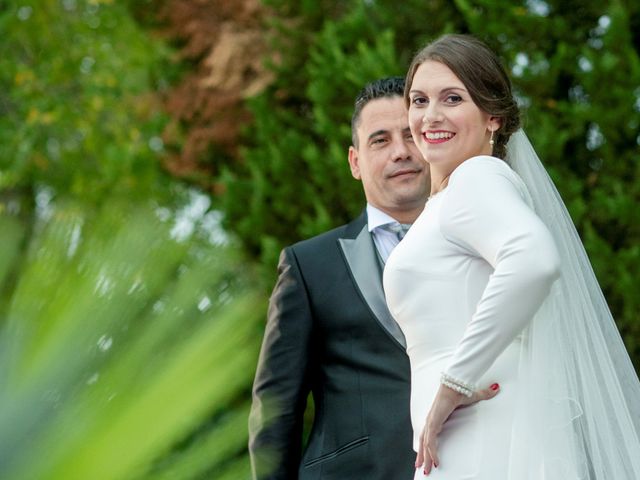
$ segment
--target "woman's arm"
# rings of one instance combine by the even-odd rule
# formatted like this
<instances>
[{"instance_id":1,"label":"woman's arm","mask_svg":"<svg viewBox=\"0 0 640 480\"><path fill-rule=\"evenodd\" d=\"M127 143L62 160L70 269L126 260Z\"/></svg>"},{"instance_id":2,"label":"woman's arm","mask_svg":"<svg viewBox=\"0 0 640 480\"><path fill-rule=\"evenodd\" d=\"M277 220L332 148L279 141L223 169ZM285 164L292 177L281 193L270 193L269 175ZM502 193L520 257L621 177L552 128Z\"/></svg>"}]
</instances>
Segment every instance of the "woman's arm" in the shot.
<instances>
[{"instance_id":1,"label":"woman's arm","mask_svg":"<svg viewBox=\"0 0 640 480\"><path fill-rule=\"evenodd\" d=\"M559 274L560 260L551 234L524 199L524 187L505 163L491 157L478 157L464 162L453 174L449 185L450 189L441 213L441 230L447 239L461 246L471 255L482 257L494 270L448 367L444 373L448 379L473 387L503 351L523 330L532 319L549 293L551 286Z\"/></svg>"}]
</instances>

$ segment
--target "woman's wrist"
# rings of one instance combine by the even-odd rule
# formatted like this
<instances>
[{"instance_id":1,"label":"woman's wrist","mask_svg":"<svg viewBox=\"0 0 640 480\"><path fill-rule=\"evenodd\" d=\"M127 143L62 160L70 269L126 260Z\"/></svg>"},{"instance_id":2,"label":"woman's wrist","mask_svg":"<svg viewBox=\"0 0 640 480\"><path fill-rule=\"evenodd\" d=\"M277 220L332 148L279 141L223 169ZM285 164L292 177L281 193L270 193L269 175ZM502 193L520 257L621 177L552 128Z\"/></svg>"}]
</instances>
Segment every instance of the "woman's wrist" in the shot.
<instances>
[{"instance_id":1,"label":"woman's wrist","mask_svg":"<svg viewBox=\"0 0 640 480\"><path fill-rule=\"evenodd\" d=\"M474 385L458 380L443 372L441 374L441 384L456 392L461 394L469 398L471 398L475 389L476 389Z\"/></svg>"}]
</instances>

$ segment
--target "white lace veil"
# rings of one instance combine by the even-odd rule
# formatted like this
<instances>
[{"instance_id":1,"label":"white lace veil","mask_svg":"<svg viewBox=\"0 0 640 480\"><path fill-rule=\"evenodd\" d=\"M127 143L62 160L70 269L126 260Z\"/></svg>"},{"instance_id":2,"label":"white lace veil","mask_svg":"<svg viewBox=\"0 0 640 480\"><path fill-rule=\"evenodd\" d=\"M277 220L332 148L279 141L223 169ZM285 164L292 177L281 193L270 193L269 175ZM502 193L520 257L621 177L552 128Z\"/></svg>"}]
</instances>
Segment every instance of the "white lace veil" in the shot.
<instances>
[{"instance_id":1,"label":"white lace veil","mask_svg":"<svg viewBox=\"0 0 640 480\"><path fill-rule=\"evenodd\" d=\"M610 480L640 479L640 383L615 324L577 232L560 196L523 131L519 130L511 138L507 146L507 161L528 187L534 209L552 233L562 258L561 276L524 335L524 347L520 365L520 374L524 385L515 415L509 479L517 480L567 480L571 479ZM534 438L542 441L530 442Z\"/></svg>"}]
</instances>

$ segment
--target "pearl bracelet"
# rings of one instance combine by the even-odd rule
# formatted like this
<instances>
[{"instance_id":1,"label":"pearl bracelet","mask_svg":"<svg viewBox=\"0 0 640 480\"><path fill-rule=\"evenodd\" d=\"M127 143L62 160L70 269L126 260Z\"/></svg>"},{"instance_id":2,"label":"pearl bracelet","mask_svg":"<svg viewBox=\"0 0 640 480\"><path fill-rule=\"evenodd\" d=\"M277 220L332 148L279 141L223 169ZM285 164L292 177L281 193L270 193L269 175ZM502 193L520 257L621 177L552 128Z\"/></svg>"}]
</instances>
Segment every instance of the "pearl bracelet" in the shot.
<instances>
[{"instance_id":1,"label":"pearl bracelet","mask_svg":"<svg viewBox=\"0 0 640 480\"><path fill-rule=\"evenodd\" d=\"M442 384L470 398L471 398L476 388L475 385L463 382L452 377L443 372L441 374L441 384Z\"/></svg>"}]
</instances>

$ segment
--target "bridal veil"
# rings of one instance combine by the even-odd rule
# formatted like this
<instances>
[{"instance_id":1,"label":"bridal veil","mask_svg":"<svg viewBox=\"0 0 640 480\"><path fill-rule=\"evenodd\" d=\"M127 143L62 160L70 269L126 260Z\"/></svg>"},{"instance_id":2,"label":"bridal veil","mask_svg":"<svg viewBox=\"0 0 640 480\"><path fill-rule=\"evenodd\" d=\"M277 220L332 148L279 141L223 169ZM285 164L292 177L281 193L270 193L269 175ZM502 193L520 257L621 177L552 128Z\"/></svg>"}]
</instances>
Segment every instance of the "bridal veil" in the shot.
<instances>
[{"instance_id":1,"label":"bridal veil","mask_svg":"<svg viewBox=\"0 0 640 480\"><path fill-rule=\"evenodd\" d=\"M640 383L570 216L559 194L523 131L519 130L511 138L507 146L507 161L523 180L529 191L534 209L552 233L562 259L561 276L524 334L525 345L520 362L520 373L524 386L516 410L510 458L510 478L520 480L566 480L570 479L609 480L640 479Z\"/></svg>"}]
</instances>

